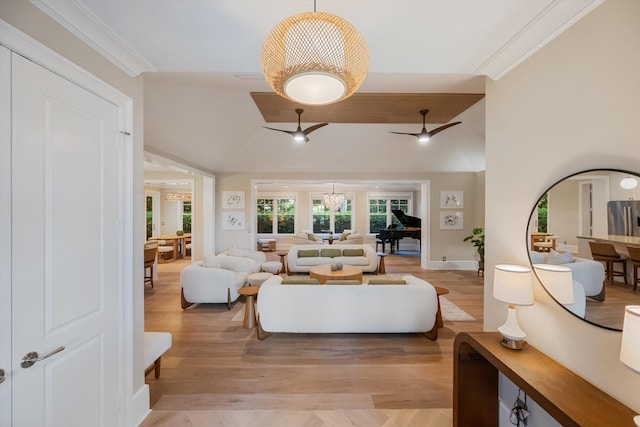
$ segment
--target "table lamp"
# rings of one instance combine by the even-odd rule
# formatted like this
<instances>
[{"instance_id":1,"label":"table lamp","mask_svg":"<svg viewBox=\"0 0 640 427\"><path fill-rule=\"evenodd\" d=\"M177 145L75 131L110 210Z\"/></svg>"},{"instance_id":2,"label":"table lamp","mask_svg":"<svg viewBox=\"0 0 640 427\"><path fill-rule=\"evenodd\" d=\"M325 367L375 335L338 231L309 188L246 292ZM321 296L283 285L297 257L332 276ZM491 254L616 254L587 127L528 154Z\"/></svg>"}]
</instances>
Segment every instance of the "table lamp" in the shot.
<instances>
[{"instance_id":1,"label":"table lamp","mask_svg":"<svg viewBox=\"0 0 640 427\"><path fill-rule=\"evenodd\" d=\"M640 306L636 305L634 306L626 306L625 310L622 333L622 340L620 354L620 360L630 369L636 373L640 373ZM634 416L634 422L640 427L640 416Z\"/></svg>"},{"instance_id":2,"label":"table lamp","mask_svg":"<svg viewBox=\"0 0 640 427\"><path fill-rule=\"evenodd\" d=\"M543 264L534 264L533 266L537 276L540 281L555 300L559 303L565 305L575 304L574 296L572 270L568 267L559 265Z\"/></svg>"},{"instance_id":3,"label":"table lamp","mask_svg":"<svg viewBox=\"0 0 640 427\"><path fill-rule=\"evenodd\" d=\"M522 349L526 335L524 331L520 328L517 321L515 305L534 305L533 284L533 277L531 268L523 266L515 265L500 264L495 266L494 277L493 297L498 300L509 304L506 323L498 328L503 337L501 342L505 347L516 350Z\"/></svg>"}]
</instances>

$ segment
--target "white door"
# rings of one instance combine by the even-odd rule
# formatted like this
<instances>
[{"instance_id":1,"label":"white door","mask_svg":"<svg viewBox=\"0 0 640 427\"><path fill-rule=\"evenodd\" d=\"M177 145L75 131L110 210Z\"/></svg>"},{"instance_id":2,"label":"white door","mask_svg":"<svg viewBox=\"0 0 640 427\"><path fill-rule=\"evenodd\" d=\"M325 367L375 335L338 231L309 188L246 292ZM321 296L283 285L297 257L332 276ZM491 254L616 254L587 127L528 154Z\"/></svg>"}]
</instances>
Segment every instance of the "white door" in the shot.
<instances>
[{"instance_id":1,"label":"white door","mask_svg":"<svg viewBox=\"0 0 640 427\"><path fill-rule=\"evenodd\" d=\"M122 342L118 319L123 263L120 253L122 197L120 193L124 174L119 152L118 107L16 54L12 54L12 186L11 190L12 240L12 384L13 426L30 426L116 426L122 424L121 395ZM21 359L32 351L41 356L63 347L59 352L28 367L21 367Z\"/></svg>"}]
</instances>

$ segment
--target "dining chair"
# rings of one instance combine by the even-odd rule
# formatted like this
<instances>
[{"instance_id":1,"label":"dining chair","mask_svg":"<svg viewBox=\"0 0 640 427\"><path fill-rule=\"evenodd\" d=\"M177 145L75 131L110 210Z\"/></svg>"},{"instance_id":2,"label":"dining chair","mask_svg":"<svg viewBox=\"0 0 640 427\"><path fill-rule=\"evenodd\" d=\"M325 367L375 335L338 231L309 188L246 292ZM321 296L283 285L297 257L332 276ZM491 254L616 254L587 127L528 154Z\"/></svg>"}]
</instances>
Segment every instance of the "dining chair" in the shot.
<instances>
[{"instance_id":1,"label":"dining chair","mask_svg":"<svg viewBox=\"0 0 640 427\"><path fill-rule=\"evenodd\" d=\"M144 281L145 285L148 281L151 285L151 289L154 286L153 281L153 270L156 258L158 247L154 247L144 248L144 264L145 274ZM146 276L147 268L150 272L149 276Z\"/></svg>"},{"instance_id":2,"label":"dining chair","mask_svg":"<svg viewBox=\"0 0 640 427\"><path fill-rule=\"evenodd\" d=\"M637 271L640 269L640 247L632 246L626 246L629 254L629 260L631 261L633 269L633 289L635 292L640 278Z\"/></svg>"},{"instance_id":3,"label":"dining chair","mask_svg":"<svg viewBox=\"0 0 640 427\"><path fill-rule=\"evenodd\" d=\"M618 253L612 243L589 241L589 243L593 259L604 263L605 269L605 280L612 284L615 276L623 276L625 284L628 284L627 276L626 261L628 259L627 255ZM622 264L622 271L615 271L615 264Z\"/></svg>"}]
</instances>

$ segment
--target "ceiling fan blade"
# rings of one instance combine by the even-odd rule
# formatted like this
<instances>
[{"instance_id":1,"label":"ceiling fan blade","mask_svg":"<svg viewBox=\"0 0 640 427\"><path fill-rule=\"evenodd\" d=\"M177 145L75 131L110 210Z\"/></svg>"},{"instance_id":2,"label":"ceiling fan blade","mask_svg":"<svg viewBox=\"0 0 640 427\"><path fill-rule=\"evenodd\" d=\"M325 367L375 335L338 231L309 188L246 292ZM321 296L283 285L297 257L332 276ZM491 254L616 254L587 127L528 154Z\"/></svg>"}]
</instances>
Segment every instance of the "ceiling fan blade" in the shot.
<instances>
[{"instance_id":1,"label":"ceiling fan blade","mask_svg":"<svg viewBox=\"0 0 640 427\"><path fill-rule=\"evenodd\" d=\"M448 128L456 125L462 123L460 122L453 122L455 123L450 123L434 129L432 131L428 132L431 137L440 132Z\"/></svg>"},{"instance_id":2,"label":"ceiling fan blade","mask_svg":"<svg viewBox=\"0 0 640 427\"><path fill-rule=\"evenodd\" d=\"M327 125L329 124L327 123L321 123L309 127L302 132L306 135L318 129Z\"/></svg>"},{"instance_id":3,"label":"ceiling fan blade","mask_svg":"<svg viewBox=\"0 0 640 427\"><path fill-rule=\"evenodd\" d=\"M263 126L261 127L271 130L282 132L286 133L293 136L295 133L294 131L290 131L279 129Z\"/></svg>"},{"instance_id":4,"label":"ceiling fan blade","mask_svg":"<svg viewBox=\"0 0 640 427\"><path fill-rule=\"evenodd\" d=\"M411 133L399 132L389 131L390 133L404 135L408 135L412 136L417 137L421 134L417 133Z\"/></svg>"}]
</instances>

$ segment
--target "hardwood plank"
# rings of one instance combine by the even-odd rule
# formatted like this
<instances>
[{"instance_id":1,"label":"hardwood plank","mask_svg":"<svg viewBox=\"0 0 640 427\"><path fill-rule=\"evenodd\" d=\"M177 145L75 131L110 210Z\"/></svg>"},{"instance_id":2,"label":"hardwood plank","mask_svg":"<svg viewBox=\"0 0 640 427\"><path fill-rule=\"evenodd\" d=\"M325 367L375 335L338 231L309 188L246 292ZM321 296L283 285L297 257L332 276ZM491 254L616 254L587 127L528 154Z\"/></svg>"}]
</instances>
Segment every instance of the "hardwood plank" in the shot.
<instances>
[{"instance_id":1,"label":"hardwood plank","mask_svg":"<svg viewBox=\"0 0 640 427\"><path fill-rule=\"evenodd\" d=\"M256 425L269 425L365 425L369 426L452 425L453 342L456 333L463 331L481 331L483 312L483 279L473 271L427 271L420 269L418 253L401 252L388 255L385 260L387 274L413 274L450 291L446 298L478 320L462 322L445 321L437 341L430 341L420 334L275 334L265 341L258 341L255 330L244 329L241 321L231 320L245 304L243 296L228 311L225 304L200 304L183 311L180 306L179 273L191 260L179 260L159 266L159 278L153 288L145 287L145 331L171 331L174 345L163 356L163 368L160 378L147 377L153 412L141 426ZM266 253L269 260L280 261L277 253Z\"/></svg>"}]
</instances>

